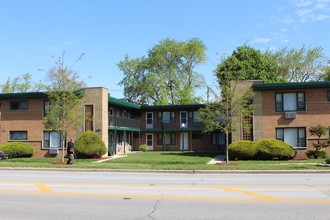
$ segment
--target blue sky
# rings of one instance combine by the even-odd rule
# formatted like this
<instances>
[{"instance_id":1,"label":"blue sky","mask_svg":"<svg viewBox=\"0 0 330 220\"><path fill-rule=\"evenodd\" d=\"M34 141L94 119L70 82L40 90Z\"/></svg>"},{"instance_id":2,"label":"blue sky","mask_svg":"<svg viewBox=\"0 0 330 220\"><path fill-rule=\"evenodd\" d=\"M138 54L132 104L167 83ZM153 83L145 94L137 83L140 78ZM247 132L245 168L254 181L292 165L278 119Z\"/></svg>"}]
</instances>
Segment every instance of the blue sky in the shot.
<instances>
[{"instance_id":1,"label":"blue sky","mask_svg":"<svg viewBox=\"0 0 330 220\"><path fill-rule=\"evenodd\" d=\"M32 74L34 81L46 81L46 70L54 65L54 57L60 57L65 50L65 63L70 67L83 52L85 56L73 68L90 87L107 87L112 96L119 98L123 98L122 89L118 84L123 77L116 65L127 53L131 58L140 57L146 55L148 50L165 38L170 38L182 41L196 37L203 41L207 48L208 62L196 69L206 78L206 82L215 89L217 85L213 72L221 57L230 55L236 47L247 44L257 49L264 50L268 48L276 50L284 46L292 48L299 48L303 45L315 47L319 46L323 47L326 56L330 58L330 0L175 0L45 0L0 0L0 84L5 83L8 77L12 78L27 73Z\"/></svg>"}]
</instances>

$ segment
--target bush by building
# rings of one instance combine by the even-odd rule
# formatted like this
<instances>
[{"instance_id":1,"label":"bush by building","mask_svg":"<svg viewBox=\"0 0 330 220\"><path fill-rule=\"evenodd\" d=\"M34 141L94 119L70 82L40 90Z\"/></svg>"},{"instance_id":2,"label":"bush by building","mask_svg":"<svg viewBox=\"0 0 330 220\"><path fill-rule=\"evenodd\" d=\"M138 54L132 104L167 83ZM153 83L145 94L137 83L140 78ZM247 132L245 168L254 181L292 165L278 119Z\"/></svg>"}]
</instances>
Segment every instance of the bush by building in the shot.
<instances>
[{"instance_id":1,"label":"bush by building","mask_svg":"<svg viewBox=\"0 0 330 220\"><path fill-rule=\"evenodd\" d=\"M232 160L236 160L238 159L242 160L253 159L257 152L257 150L254 142L246 140L240 140L242 141L237 141L230 144L228 149L229 157Z\"/></svg>"},{"instance_id":2,"label":"bush by building","mask_svg":"<svg viewBox=\"0 0 330 220\"><path fill-rule=\"evenodd\" d=\"M34 154L35 150L33 146L26 143L20 142L10 142L0 145L0 150L1 150L7 154L11 155L13 157L30 157Z\"/></svg>"},{"instance_id":3,"label":"bush by building","mask_svg":"<svg viewBox=\"0 0 330 220\"><path fill-rule=\"evenodd\" d=\"M148 148L146 144L142 144L141 146L140 144L139 150L143 152L145 152L149 149Z\"/></svg>"},{"instance_id":4,"label":"bush by building","mask_svg":"<svg viewBox=\"0 0 330 220\"><path fill-rule=\"evenodd\" d=\"M261 139L254 144L256 144L257 152L257 156L256 154L257 159L264 160L269 160L274 159L285 160L290 159L294 157L295 153L294 149L288 144L284 142L278 140L272 139Z\"/></svg>"},{"instance_id":5,"label":"bush by building","mask_svg":"<svg viewBox=\"0 0 330 220\"><path fill-rule=\"evenodd\" d=\"M101 158L106 152L106 147L102 139L94 132L90 131L85 131L75 142L75 152L78 158Z\"/></svg>"}]
</instances>

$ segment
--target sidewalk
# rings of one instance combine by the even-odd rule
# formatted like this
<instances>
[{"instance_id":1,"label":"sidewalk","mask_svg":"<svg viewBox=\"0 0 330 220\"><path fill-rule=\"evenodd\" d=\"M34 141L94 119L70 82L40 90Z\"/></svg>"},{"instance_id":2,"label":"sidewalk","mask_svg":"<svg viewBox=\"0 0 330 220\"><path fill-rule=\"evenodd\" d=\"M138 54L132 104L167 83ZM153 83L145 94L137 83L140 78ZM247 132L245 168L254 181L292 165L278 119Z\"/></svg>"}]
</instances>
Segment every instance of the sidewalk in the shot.
<instances>
[{"instance_id":1,"label":"sidewalk","mask_svg":"<svg viewBox=\"0 0 330 220\"><path fill-rule=\"evenodd\" d=\"M218 155L214 157L215 158L211 160L206 164L212 164L221 163L225 161L226 160L226 156L224 155Z\"/></svg>"}]
</instances>

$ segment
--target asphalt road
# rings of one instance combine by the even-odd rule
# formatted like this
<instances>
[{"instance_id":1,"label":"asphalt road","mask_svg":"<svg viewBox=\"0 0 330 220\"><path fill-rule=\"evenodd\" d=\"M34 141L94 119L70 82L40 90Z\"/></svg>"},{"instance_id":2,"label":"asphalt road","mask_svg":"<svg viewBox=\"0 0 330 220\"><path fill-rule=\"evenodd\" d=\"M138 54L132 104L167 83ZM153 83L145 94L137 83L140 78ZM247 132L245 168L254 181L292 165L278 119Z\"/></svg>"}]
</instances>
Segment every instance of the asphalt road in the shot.
<instances>
[{"instance_id":1,"label":"asphalt road","mask_svg":"<svg viewBox=\"0 0 330 220\"><path fill-rule=\"evenodd\" d=\"M170 173L116 172L87 172L65 171L34 171L0 170L0 219L85 219L222 219L233 220L280 219L330 219L330 174L204 174Z\"/></svg>"}]
</instances>

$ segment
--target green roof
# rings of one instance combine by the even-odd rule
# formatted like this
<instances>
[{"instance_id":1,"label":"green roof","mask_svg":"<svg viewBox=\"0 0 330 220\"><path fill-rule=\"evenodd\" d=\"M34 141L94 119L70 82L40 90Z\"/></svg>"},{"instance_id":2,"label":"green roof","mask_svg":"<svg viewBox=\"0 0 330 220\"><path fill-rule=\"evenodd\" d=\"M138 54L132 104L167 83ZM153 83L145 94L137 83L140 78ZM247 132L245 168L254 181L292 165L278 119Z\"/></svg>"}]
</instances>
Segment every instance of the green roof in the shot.
<instances>
[{"instance_id":1,"label":"green roof","mask_svg":"<svg viewBox=\"0 0 330 220\"><path fill-rule=\"evenodd\" d=\"M140 109L140 105L135 104L130 102L128 102L124 100L119 99L112 97L109 94L108 98L108 102L111 103L116 104L120 106L127 107L135 108L136 109Z\"/></svg>"},{"instance_id":2,"label":"green roof","mask_svg":"<svg viewBox=\"0 0 330 220\"><path fill-rule=\"evenodd\" d=\"M151 106L143 105L142 104L141 109L148 110L159 110L176 109L198 109L205 106L204 104L187 104L183 105L157 105Z\"/></svg>"},{"instance_id":3,"label":"green roof","mask_svg":"<svg viewBox=\"0 0 330 220\"><path fill-rule=\"evenodd\" d=\"M47 93L43 92L29 92L25 93L0 93L0 100L3 99L19 99L36 98L46 98L48 97Z\"/></svg>"},{"instance_id":4,"label":"green roof","mask_svg":"<svg viewBox=\"0 0 330 220\"><path fill-rule=\"evenodd\" d=\"M261 83L259 84L255 84L251 87L256 91L271 90L281 90L300 89L307 89L326 88L330 88L330 81L319 81L317 82L299 82L279 83L269 83L265 84Z\"/></svg>"}]
</instances>

